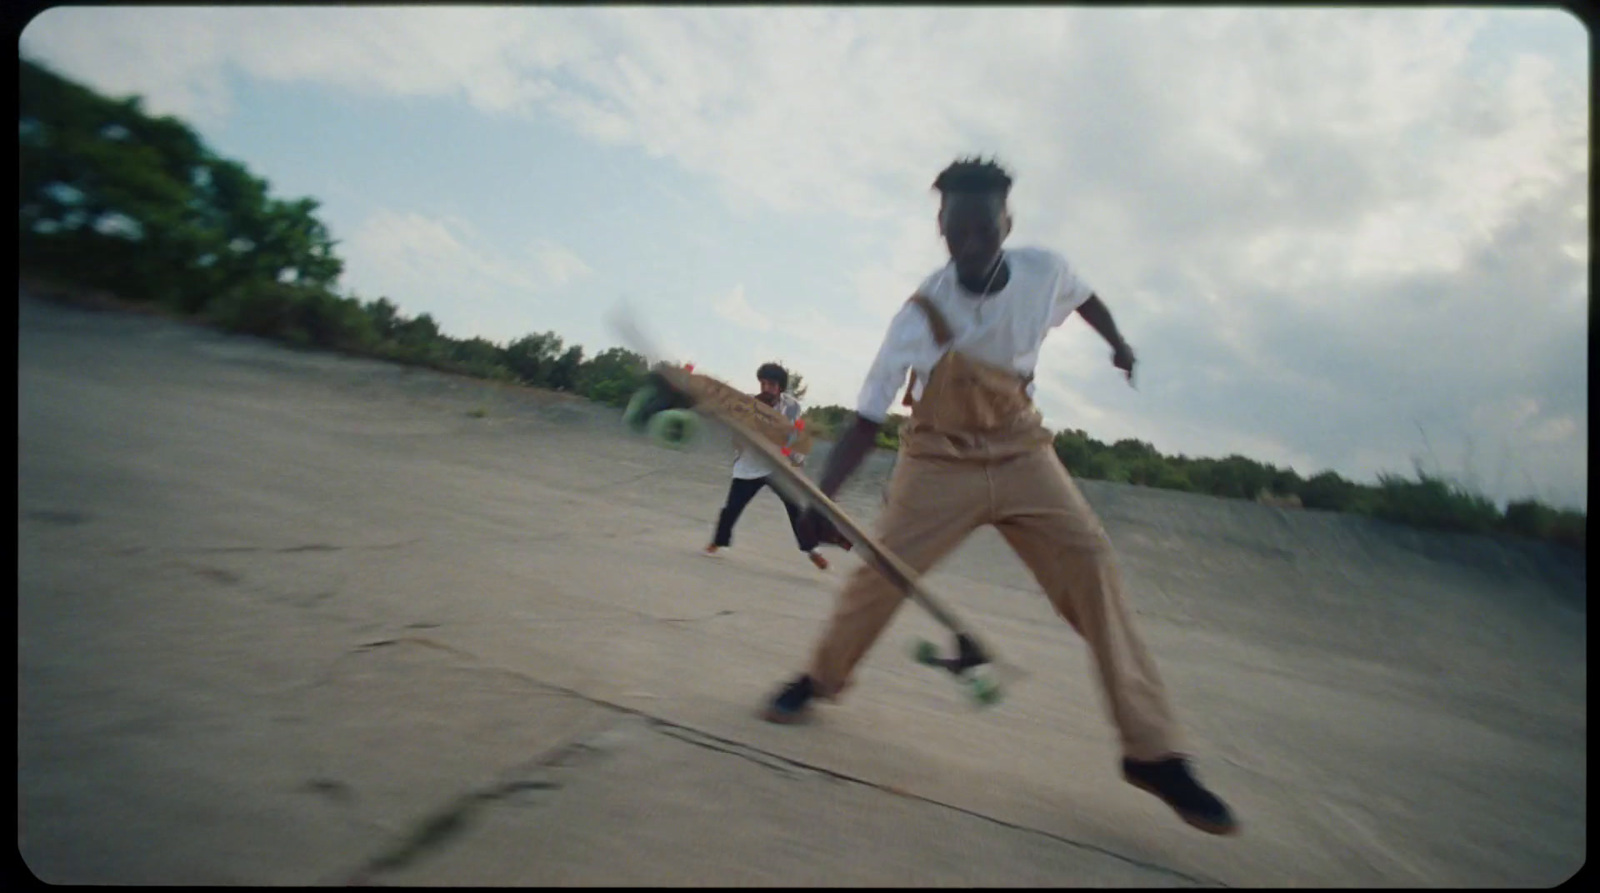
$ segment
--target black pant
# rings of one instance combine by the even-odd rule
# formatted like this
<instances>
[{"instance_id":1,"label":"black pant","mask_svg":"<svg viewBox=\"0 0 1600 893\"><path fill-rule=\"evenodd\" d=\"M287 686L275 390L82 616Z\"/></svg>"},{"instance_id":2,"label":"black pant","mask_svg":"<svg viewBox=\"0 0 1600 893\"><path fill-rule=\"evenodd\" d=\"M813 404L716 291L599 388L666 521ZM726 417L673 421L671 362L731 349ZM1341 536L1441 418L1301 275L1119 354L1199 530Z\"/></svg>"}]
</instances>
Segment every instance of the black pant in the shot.
<instances>
[{"instance_id":1,"label":"black pant","mask_svg":"<svg viewBox=\"0 0 1600 893\"><path fill-rule=\"evenodd\" d=\"M770 487L783 503L800 549L808 553L816 549L818 544L815 539L809 539L803 534L799 523L801 515L800 509L786 498L766 477L750 479L733 478L726 502L720 514L714 540L715 546L724 547L731 545L732 528L752 498L764 487Z\"/></svg>"}]
</instances>

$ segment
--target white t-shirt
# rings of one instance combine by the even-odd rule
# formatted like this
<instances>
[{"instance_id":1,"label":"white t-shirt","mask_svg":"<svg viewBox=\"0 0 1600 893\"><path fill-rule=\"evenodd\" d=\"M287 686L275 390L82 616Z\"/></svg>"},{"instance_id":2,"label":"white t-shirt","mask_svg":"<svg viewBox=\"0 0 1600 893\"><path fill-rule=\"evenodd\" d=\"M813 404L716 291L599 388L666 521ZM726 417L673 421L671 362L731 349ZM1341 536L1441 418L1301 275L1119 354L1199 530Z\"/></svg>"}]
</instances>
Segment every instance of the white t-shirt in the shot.
<instances>
[{"instance_id":1,"label":"white t-shirt","mask_svg":"<svg viewBox=\"0 0 1600 893\"><path fill-rule=\"evenodd\" d=\"M754 479L768 476L774 471L764 458L752 452L748 453L740 449L735 460L732 472L733 477L739 479ZM797 420L802 414L801 405L794 397L787 393L781 393L779 397L778 409L791 421Z\"/></svg>"},{"instance_id":2,"label":"white t-shirt","mask_svg":"<svg viewBox=\"0 0 1600 893\"><path fill-rule=\"evenodd\" d=\"M1019 375L1032 377L1043 339L1050 330L1063 324L1093 293L1061 254L1041 248L1026 247L1004 251L1011 277L1003 289L986 297L976 297L960 284L952 262L929 276L917 290L941 312L954 338L944 349L937 345L925 310L908 301L894 317L858 397L857 414L881 423L899 396L909 370L917 373L912 399L919 398L932 369L946 349L957 349L978 360L1015 370Z\"/></svg>"}]
</instances>

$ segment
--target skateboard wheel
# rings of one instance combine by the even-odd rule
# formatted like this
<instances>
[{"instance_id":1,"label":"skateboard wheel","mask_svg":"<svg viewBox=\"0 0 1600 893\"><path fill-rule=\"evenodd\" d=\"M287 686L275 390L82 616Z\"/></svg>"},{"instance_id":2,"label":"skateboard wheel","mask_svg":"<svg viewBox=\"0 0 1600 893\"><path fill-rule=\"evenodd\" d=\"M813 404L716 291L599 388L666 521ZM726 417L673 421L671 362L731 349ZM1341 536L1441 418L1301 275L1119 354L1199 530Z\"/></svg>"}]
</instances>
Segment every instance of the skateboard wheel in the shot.
<instances>
[{"instance_id":1,"label":"skateboard wheel","mask_svg":"<svg viewBox=\"0 0 1600 893\"><path fill-rule=\"evenodd\" d=\"M929 665L933 664L938 658L938 650L935 644L930 641L923 639L915 642L911 653L918 663Z\"/></svg>"},{"instance_id":2,"label":"skateboard wheel","mask_svg":"<svg viewBox=\"0 0 1600 893\"><path fill-rule=\"evenodd\" d=\"M971 679L970 688L972 697L978 704L987 706L997 703L1001 697L1001 688L995 680L986 676L976 676Z\"/></svg>"},{"instance_id":3,"label":"skateboard wheel","mask_svg":"<svg viewBox=\"0 0 1600 893\"><path fill-rule=\"evenodd\" d=\"M642 431L646 425L646 421L641 414L646 404L653 398L655 390L647 385L638 389L632 397L626 407L622 417L624 424L628 427L637 431Z\"/></svg>"},{"instance_id":4,"label":"skateboard wheel","mask_svg":"<svg viewBox=\"0 0 1600 893\"><path fill-rule=\"evenodd\" d=\"M692 412L679 409L658 412L649 422L649 432L652 438L664 445L675 448L680 448L693 439L698 427L698 420Z\"/></svg>"}]
</instances>

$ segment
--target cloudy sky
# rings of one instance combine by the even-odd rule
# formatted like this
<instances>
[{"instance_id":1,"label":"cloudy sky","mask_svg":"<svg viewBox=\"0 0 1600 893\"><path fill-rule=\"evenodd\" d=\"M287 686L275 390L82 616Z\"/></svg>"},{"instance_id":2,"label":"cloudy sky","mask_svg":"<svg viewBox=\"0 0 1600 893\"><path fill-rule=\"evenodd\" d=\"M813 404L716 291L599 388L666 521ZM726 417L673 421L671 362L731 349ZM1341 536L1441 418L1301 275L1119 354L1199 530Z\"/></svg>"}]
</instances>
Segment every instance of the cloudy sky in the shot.
<instances>
[{"instance_id":1,"label":"cloudy sky","mask_svg":"<svg viewBox=\"0 0 1600 893\"><path fill-rule=\"evenodd\" d=\"M1044 346L1037 399L1052 428L1080 427L1104 441L1137 436L1169 454L1250 456L1311 474L1329 467L1355 479L1411 470L1415 459L1501 499L1526 495L1586 507L1587 429L1589 53L1583 24L1561 10L908 8L501 8L54 8L26 27L20 52L108 94L142 94L152 110L185 117L216 151L247 163L283 197L314 196L341 247L348 290L433 315L447 333L502 341L551 329L592 353L617 343L604 321L616 301L628 299L674 357L742 383L762 360L781 359L811 384L807 404L852 404L886 323L919 281L946 259L935 228L932 177L958 154L996 154L1015 174L1013 243L1048 246L1066 255L1107 302L1141 359L1137 392L1121 381L1092 330L1075 318Z\"/></svg>"}]
</instances>

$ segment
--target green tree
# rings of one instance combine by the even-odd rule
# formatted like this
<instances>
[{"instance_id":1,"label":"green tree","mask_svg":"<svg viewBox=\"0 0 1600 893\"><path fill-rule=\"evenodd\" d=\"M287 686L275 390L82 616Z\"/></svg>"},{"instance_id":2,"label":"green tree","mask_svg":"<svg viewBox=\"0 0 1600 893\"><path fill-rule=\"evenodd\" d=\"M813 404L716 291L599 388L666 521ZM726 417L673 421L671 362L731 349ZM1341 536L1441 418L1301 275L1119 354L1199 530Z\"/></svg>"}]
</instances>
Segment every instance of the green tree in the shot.
<instances>
[{"instance_id":1,"label":"green tree","mask_svg":"<svg viewBox=\"0 0 1600 893\"><path fill-rule=\"evenodd\" d=\"M583 348L575 344L555 359L549 370L548 387L562 391L576 391L578 386L578 376L583 364Z\"/></svg>"},{"instance_id":2,"label":"green tree","mask_svg":"<svg viewBox=\"0 0 1600 893\"><path fill-rule=\"evenodd\" d=\"M1082 476L1088 479L1104 480L1119 483L1128 483L1130 479L1130 474L1128 469L1120 463L1115 454L1109 451L1100 451L1092 454L1088 467Z\"/></svg>"},{"instance_id":3,"label":"green tree","mask_svg":"<svg viewBox=\"0 0 1600 893\"><path fill-rule=\"evenodd\" d=\"M1271 492L1279 496L1300 495L1305 482L1301 478L1292 468L1279 469L1273 468L1272 473L1268 486Z\"/></svg>"},{"instance_id":4,"label":"green tree","mask_svg":"<svg viewBox=\"0 0 1600 893\"><path fill-rule=\"evenodd\" d=\"M297 296L293 302L297 310L297 322L312 343L324 347L345 350L364 350L375 344L377 339L369 320L356 299L338 296L322 286L302 283L287 284Z\"/></svg>"},{"instance_id":5,"label":"green tree","mask_svg":"<svg viewBox=\"0 0 1600 893\"><path fill-rule=\"evenodd\" d=\"M413 319L405 319L397 323L394 342L399 349L399 355L412 361L425 364L433 364L448 358L440 337L440 331L435 321L430 314L424 313Z\"/></svg>"},{"instance_id":6,"label":"green tree","mask_svg":"<svg viewBox=\"0 0 1600 893\"><path fill-rule=\"evenodd\" d=\"M199 234L191 222L188 170L201 158L200 142L188 128L174 119L145 117L136 98L113 102L26 60L19 60L19 260L47 272L65 273L86 284L113 287L134 297L147 299L179 288L190 249Z\"/></svg>"},{"instance_id":7,"label":"green tree","mask_svg":"<svg viewBox=\"0 0 1600 893\"><path fill-rule=\"evenodd\" d=\"M81 284L107 287L131 299L164 301L185 312L197 311L212 299L247 284L287 281L309 287L297 295L303 298L330 287L342 270L331 237L315 216L316 200L279 201L268 197L265 182L248 174L242 165L212 155L188 126L175 118L147 116L138 97L115 100L103 97L30 61L19 59L19 258L26 269L67 276Z\"/></svg>"},{"instance_id":8,"label":"green tree","mask_svg":"<svg viewBox=\"0 0 1600 893\"><path fill-rule=\"evenodd\" d=\"M1170 464L1159 455L1152 453L1126 460L1118 459L1119 463L1124 463L1127 473L1127 481L1135 485L1177 490L1189 490L1192 485L1186 475L1179 469Z\"/></svg>"},{"instance_id":9,"label":"green tree","mask_svg":"<svg viewBox=\"0 0 1600 893\"><path fill-rule=\"evenodd\" d=\"M829 405L807 408L801 416L816 437L835 438L841 435L843 427L853 419L853 412L844 406Z\"/></svg>"},{"instance_id":10,"label":"green tree","mask_svg":"<svg viewBox=\"0 0 1600 893\"><path fill-rule=\"evenodd\" d=\"M1468 491L1442 478L1427 474L1418 467L1416 481L1399 475L1380 474L1378 488L1369 510L1373 516L1407 525L1468 532L1485 532L1499 525L1502 518L1493 503L1486 498Z\"/></svg>"},{"instance_id":11,"label":"green tree","mask_svg":"<svg viewBox=\"0 0 1600 893\"><path fill-rule=\"evenodd\" d=\"M374 331L381 340L394 340L398 335L399 327L402 320L398 307L386 297L381 297L375 301L367 303L364 308Z\"/></svg>"},{"instance_id":12,"label":"green tree","mask_svg":"<svg viewBox=\"0 0 1600 893\"><path fill-rule=\"evenodd\" d=\"M593 400L613 406L624 406L642 384L648 372L648 364L643 355L615 346L602 352L580 366L576 378L579 393Z\"/></svg>"},{"instance_id":13,"label":"green tree","mask_svg":"<svg viewBox=\"0 0 1600 893\"><path fill-rule=\"evenodd\" d=\"M898 450L900 446L900 433L903 425L909 418L903 414L890 412L886 417L875 436L875 445L880 449Z\"/></svg>"},{"instance_id":14,"label":"green tree","mask_svg":"<svg viewBox=\"0 0 1600 893\"><path fill-rule=\"evenodd\" d=\"M1120 462L1126 465L1131 465L1140 461L1160 458L1159 454L1151 444L1135 439L1121 439L1111 445L1110 450Z\"/></svg>"},{"instance_id":15,"label":"green tree","mask_svg":"<svg viewBox=\"0 0 1600 893\"><path fill-rule=\"evenodd\" d=\"M1056 433L1053 438L1053 447L1059 459L1070 474L1076 477L1087 477L1091 471L1092 453L1087 435L1081 429L1068 429Z\"/></svg>"},{"instance_id":16,"label":"green tree","mask_svg":"<svg viewBox=\"0 0 1600 893\"><path fill-rule=\"evenodd\" d=\"M467 340L452 340L449 346L450 357L468 372L485 377L496 377L496 371L503 369L502 362L503 351L497 344L480 337L475 337Z\"/></svg>"},{"instance_id":17,"label":"green tree","mask_svg":"<svg viewBox=\"0 0 1600 893\"><path fill-rule=\"evenodd\" d=\"M1556 526L1558 514L1555 510L1532 499L1509 502L1504 512L1503 525L1509 532L1540 539L1549 536Z\"/></svg>"},{"instance_id":18,"label":"green tree","mask_svg":"<svg viewBox=\"0 0 1600 893\"><path fill-rule=\"evenodd\" d=\"M1246 499L1253 498L1271 482L1273 471L1261 463L1238 454L1232 454L1210 466L1210 494L1219 496Z\"/></svg>"},{"instance_id":19,"label":"green tree","mask_svg":"<svg viewBox=\"0 0 1600 893\"><path fill-rule=\"evenodd\" d=\"M1358 486L1329 469L1311 477L1302 484L1298 492L1304 508L1343 511L1350 509L1356 499Z\"/></svg>"},{"instance_id":20,"label":"green tree","mask_svg":"<svg viewBox=\"0 0 1600 893\"><path fill-rule=\"evenodd\" d=\"M551 387L553 373L562 355L563 340L552 331L541 334L529 334L509 344L505 350L505 365L520 380L528 384L540 387Z\"/></svg>"}]
</instances>

